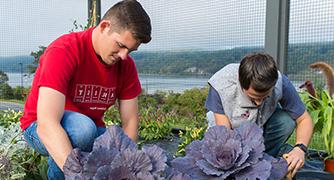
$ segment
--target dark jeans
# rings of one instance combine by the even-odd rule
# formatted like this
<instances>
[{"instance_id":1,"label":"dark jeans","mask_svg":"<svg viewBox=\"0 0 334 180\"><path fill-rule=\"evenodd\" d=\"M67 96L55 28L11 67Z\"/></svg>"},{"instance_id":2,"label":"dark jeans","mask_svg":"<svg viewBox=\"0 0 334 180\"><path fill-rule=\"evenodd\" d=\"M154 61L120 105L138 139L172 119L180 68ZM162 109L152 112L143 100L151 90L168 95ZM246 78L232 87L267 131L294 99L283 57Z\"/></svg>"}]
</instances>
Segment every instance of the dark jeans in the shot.
<instances>
[{"instance_id":1,"label":"dark jeans","mask_svg":"<svg viewBox=\"0 0 334 180\"><path fill-rule=\"evenodd\" d=\"M278 153L280 149L285 143L289 138L293 132L296 126L296 123L287 112L282 110L278 108L269 119L264 126L264 134L263 132L264 140L265 148L266 148L265 152L273 156L277 156Z\"/></svg>"},{"instance_id":2,"label":"dark jeans","mask_svg":"<svg viewBox=\"0 0 334 180\"><path fill-rule=\"evenodd\" d=\"M98 127L97 128L95 124L92 119L82 114L75 112L69 111L65 111L62 119L61 124L64 129L68 135L71 142L73 148L79 148L83 151L91 151L95 138L102 134L106 131L106 128ZM43 155L48 156L48 172L47 172L49 180L64 180L64 174L51 157L48 152L44 145L41 141L36 132L37 124L38 123L34 122L25 130L23 134L25 139L30 146Z\"/></svg>"}]
</instances>

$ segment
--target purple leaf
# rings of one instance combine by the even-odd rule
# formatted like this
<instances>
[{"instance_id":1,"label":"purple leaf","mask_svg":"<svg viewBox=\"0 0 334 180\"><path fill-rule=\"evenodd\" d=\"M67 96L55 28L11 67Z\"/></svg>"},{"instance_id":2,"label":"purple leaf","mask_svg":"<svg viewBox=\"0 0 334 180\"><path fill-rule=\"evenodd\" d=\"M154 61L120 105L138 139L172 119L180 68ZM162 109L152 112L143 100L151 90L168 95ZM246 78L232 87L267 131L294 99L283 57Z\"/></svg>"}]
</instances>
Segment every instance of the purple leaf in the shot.
<instances>
[{"instance_id":1,"label":"purple leaf","mask_svg":"<svg viewBox=\"0 0 334 180\"><path fill-rule=\"evenodd\" d=\"M243 144L251 148L250 153L250 157L247 161L251 163L257 163L260 157L261 158L262 158L264 150L265 150L263 135L263 130L254 123L246 123L244 124L238 128L235 129L235 130L241 137Z\"/></svg>"},{"instance_id":2,"label":"purple leaf","mask_svg":"<svg viewBox=\"0 0 334 180\"><path fill-rule=\"evenodd\" d=\"M131 180L136 180L136 179L135 175L131 172L129 168L125 166L112 167L108 165L104 165L104 166L99 167L96 174L94 175L93 180L102 180L100 179L117 180L124 179Z\"/></svg>"},{"instance_id":3,"label":"purple leaf","mask_svg":"<svg viewBox=\"0 0 334 180\"><path fill-rule=\"evenodd\" d=\"M152 175L151 173L147 172L139 172L136 177L137 180L154 180L158 180L158 177L157 179L153 176Z\"/></svg>"},{"instance_id":4,"label":"purple leaf","mask_svg":"<svg viewBox=\"0 0 334 180\"><path fill-rule=\"evenodd\" d=\"M167 157L164 151L164 150L159 147L155 145L151 147L144 146L142 149L142 150L150 159L153 167L151 171L152 174L158 173L164 171L166 167Z\"/></svg>"},{"instance_id":5,"label":"purple leaf","mask_svg":"<svg viewBox=\"0 0 334 180\"><path fill-rule=\"evenodd\" d=\"M177 169L171 168L167 168L166 172L167 174L167 175L166 179L169 180L191 180L191 177L188 175L176 170Z\"/></svg>"},{"instance_id":6,"label":"purple leaf","mask_svg":"<svg viewBox=\"0 0 334 180\"><path fill-rule=\"evenodd\" d=\"M135 175L140 172L149 172L153 169L151 161L149 156L147 156L144 152L136 150L130 149L125 149L125 150L121 152L116 156L111 164L111 166L115 166L116 167L121 164L124 164L124 166L128 166L131 171L131 172L135 174Z\"/></svg>"},{"instance_id":7,"label":"purple leaf","mask_svg":"<svg viewBox=\"0 0 334 180\"><path fill-rule=\"evenodd\" d=\"M225 127L226 126L212 126L214 127L210 127L205 134L203 140L215 141L216 142L223 141L222 143L226 142L227 139L231 139L240 140L240 138L238 134L234 131Z\"/></svg>"},{"instance_id":8,"label":"purple leaf","mask_svg":"<svg viewBox=\"0 0 334 180\"><path fill-rule=\"evenodd\" d=\"M176 169L182 173L187 174L194 179L206 179L209 177L201 170L200 170L196 164L196 161L191 157L186 156L184 157L180 157L175 159L171 161L171 164L174 169Z\"/></svg>"},{"instance_id":9,"label":"purple leaf","mask_svg":"<svg viewBox=\"0 0 334 180\"><path fill-rule=\"evenodd\" d=\"M202 158L201 148L203 143L203 141L195 140L193 141L189 144L186 146L185 151L187 155L192 157L196 159L197 160Z\"/></svg>"},{"instance_id":10,"label":"purple leaf","mask_svg":"<svg viewBox=\"0 0 334 180\"><path fill-rule=\"evenodd\" d=\"M275 158L265 153L263 159L270 162L272 166L271 173L271 178L274 179L283 179L287 173L288 171L288 165L287 161L283 158Z\"/></svg>"},{"instance_id":11,"label":"purple leaf","mask_svg":"<svg viewBox=\"0 0 334 180\"><path fill-rule=\"evenodd\" d=\"M87 155L87 153L82 153L79 148L74 148L68 156L65 162L64 167L63 166L65 176L69 178L69 177L73 177L82 173L80 172L83 172L83 166L84 162L83 161Z\"/></svg>"},{"instance_id":12,"label":"purple leaf","mask_svg":"<svg viewBox=\"0 0 334 180\"><path fill-rule=\"evenodd\" d=\"M83 169L83 174L90 177L94 176L94 175L97 171L98 168L102 166L111 164L111 163L116 155L119 153L117 150L113 149L109 149L102 147L100 149L96 149L87 155L87 162L84 164Z\"/></svg>"},{"instance_id":13,"label":"purple leaf","mask_svg":"<svg viewBox=\"0 0 334 180\"><path fill-rule=\"evenodd\" d=\"M258 180L256 179L262 180L266 180L269 178L270 174L271 166L270 162L263 160L262 160L257 163L258 164L253 164L253 165L243 169L238 172L234 174L235 179L238 180L246 180L244 179L251 180Z\"/></svg>"},{"instance_id":14,"label":"purple leaf","mask_svg":"<svg viewBox=\"0 0 334 180\"><path fill-rule=\"evenodd\" d=\"M241 142L233 139L228 139L225 144L217 144L213 141L205 141L201 152L203 153L203 158L209 163L216 168L224 170L229 170L230 168L235 166L237 162L236 162L241 153L242 153Z\"/></svg>"},{"instance_id":15,"label":"purple leaf","mask_svg":"<svg viewBox=\"0 0 334 180\"><path fill-rule=\"evenodd\" d=\"M257 141L257 142L262 143L264 142L263 135L263 130L258 126L254 123L246 123L242 125L234 130L240 135L244 142Z\"/></svg>"},{"instance_id":16,"label":"purple leaf","mask_svg":"<svg viewBox=\"0 0 334 180\"><path fill-rule=\"evenodd\" d=\"M93 150L98 149L101 147L105 147L111 149L116 148L116 150L121 151L122 151L129 148L131 149L135 149L137 148L136 143L131 140L124 132L119 126L110 126L106 131L106 132L97 138L96 139L94 143Z\"/></svg>"}]
</instances>

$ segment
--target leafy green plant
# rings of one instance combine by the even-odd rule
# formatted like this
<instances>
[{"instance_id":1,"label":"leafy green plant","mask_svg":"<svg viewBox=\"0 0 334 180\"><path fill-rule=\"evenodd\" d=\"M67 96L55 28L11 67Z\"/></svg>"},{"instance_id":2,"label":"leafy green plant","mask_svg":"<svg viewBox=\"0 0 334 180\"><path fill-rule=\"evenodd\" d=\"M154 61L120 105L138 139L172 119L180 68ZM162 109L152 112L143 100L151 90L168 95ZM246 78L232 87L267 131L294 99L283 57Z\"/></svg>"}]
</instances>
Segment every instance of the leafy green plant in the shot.
<instances>
[{"instance_id":1,"label":"leafy green plant","mask_svg":"<svg viewBox=\"0 0 334 180\"><path fill-rule=\"evenodd\" d=\"M19 122L20 117L24 114L20 111L16 111L9 109L7 110L0 111L0 126L2 126L6 128L10 126L11 124Z\"/></svg>"},{"instance_id":2,"label":"leafy green plant","mask_svg":"<svg viewBox=\"0 0 334 180\"><path fill-rule=\"evenodd\" d=\"M203 114L205 115L206 113L205 107L204 105L206 97L208 92L208 88L203 88L201 89L195 88L192 89L184 91L184 93L180 94L178 93L169 95L166 99L166 105L168 105L169 106L165 108L173 109L179 114L185 116L191 117L192 118L196 116L199 116Z\"/></svg>"},{"instance_id":3,"label":"leafy green plant","mask_svg":"<svg viewBox=\"0 0 334 180\"><path fill-rule=\"evenodd\" d=\"M19 161L15 161L15 159L19 157L22 153L22 151L26 148L26 144L23 140L21 135L21 131L19 127L18 123L14 124L12 124L7 127L9 128L5 128L1 126L0 127L0 145L1 143L0 152L0 177L4 179L19 179L25 177L26 174L24 169L21 165Z\"/></svg>"},{"instance_id":4,"label":"leafy green plant","mask_svg":"<svg viewBox=\"0 0 334 180\"><path fill-rule=\"evenodd\" d=\"M178 156L184 156L185 154L185 147L193 141L195 140L199 140L203 138L204 137L205 129L206 131L207 127L192 128L186 127L185 130L185 132L181 131L179 132L179 136L181 140L181 142L178 147L178 150L176 154Z\"/></svg>"},{"instance_id":5,"label":"leafy green plant","mask_svg":"<svg viewBox=\"0 0 334 180\"><path fill-rule=\"evenodd\" d=\"M117 125L121 125L120 115L119 114L118 107L119 106L115 105L111 107L105 112L104 117L104 121L106 125L106 126Z\"/></svg>"},{"instance_id":6,"label":"leafy green plant","mask_svg":"<svg viewBox=\"0 0 334 180\"><path fill-rule=\"evenodd\" d=\"M4 179L47 179L47 158L42 156L31 148L27 146L29 145L23 140L22 131L19 126L19 119L22 115L22 111L6 110L0 112L0 170L0 177Z\"/></svg>"},{"instance_id":7,"label":"leafy green plant","mask_svg":"<svg viewBox=\"0 0 334 180\"><path fill-rule=\"evenodd\" d=\"M0 98L5 99L11 99L12 96L13 98L13 91L11 87L10 87L8 83L3 83L1 84L0 85Z\"/></svg>"},{"instance_id":8,"label":"leafy green plant","mask_svg":"<svg viewBox=\"0 0 334 180\"><path fill-rule=\"evenodd\" d=\"M0 70L0 84L2 84L8 82L9 79L7 74L4 72Z\"/></svg>"},{"instance_id":9,"label":"leafy green plant","mask_svg":"<svg viewBox=\"0 0 334 180\"><path fill-rule=\"evenodd\" d=\"M146 141L156 140L165 138L171 135L171 132L172 128L170 123L171 123L176 116L175 112L173 111L166 113L160 108L158 108L150 107L140 112L140 124L139 131L140 137L141 137Z\"/></svg>"},{"instance_id":10,"label":"leafy green plant","mask_svg":"<svg viewBox=\"0 0 334 180\"><path fill-rule=\"evenodd\" d=\"M41 55L43 54L47 47L43 46L39 46L38 49L39 50L33 51L29 54L34 57L34 62L33 60L32 64L28 65L29 73L33 74L33 72L34 74L36 70L40 60Z\"/></svg>"},{"instance_id":11,"label":"leafy green plant","mask_svg":"<svg viewBox=\"0 0 334 180\"><path fill-rule=\"evenodd\" d=\"M25 179L31 179L42 180L46 180L47 178L47 171L48 167L47 160L48 158L45 156L40 155L40 154L31 148L25 148L20 156L21 157L17 157L13 158L14 161L19 162L20 162L20 165L24 168L26 175L25 174Z\"/></svg>"},{"instance_id":12,"label":"leafy green plant","mask_svg":"<svg viewBox=\"0 0 334 180\"><path fill-rule=\"evenodd\" d=\"M305 102L307 110L309 111L315 125L315 132L321 132L321 136L323 140L323 142L325 146L325 150L328 154L328 158L334 158L334 98L329 95L328 91L324 90L320 91L317 98L309 95L306 93L299 95L301 96L303 101Z\"/></svg>"}]
</instances>

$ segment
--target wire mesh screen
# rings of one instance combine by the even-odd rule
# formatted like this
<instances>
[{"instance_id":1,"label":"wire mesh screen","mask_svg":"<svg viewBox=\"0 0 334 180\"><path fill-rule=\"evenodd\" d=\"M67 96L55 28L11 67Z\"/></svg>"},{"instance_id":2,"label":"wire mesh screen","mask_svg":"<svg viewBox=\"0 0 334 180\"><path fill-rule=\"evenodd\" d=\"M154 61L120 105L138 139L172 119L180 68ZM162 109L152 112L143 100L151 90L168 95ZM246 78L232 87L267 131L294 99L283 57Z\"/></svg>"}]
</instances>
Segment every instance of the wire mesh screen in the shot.
<instances>
[{"instance_id":1,"label":"wire mesh screen","mask_svg":"<svg viewBox=\"0 0 334 180\"><path fill-rule=\"evenodd\" d=\"M158 90L179 92L189 88L206 86L209 75L210 76L228 63L239 61L245 54L259 49L263 49L264 45L265 21L265 16L266 0L235 1L237 0L226 1L215 0L211 1L175 0L168 1L162 0L141 0L140 2L147 11L150 16L152 24L152 41L147 44L141 45L138 52L132 54L135 60L143 88L150 93L152 93ZM118 1L101 0L102 14L113 4Z\"/></svg>"},{"instance_id":2,"label":"wire mesh screen","mask_svg":"<svg viewBox=\"0 0 334 180\"><path fill-rule=\"evenodd\" d=\"M318 61L323 61L332 66L334 65L334 4L332 0L325 0L321 1L307 0L302 1L294 0L290 0L290 13L289 36L288 56L287 67L287 73L289 74L289 78L293 80L296 84L301 84L306 80L312 80L316 86L323 87L325 83L325 77L318 71L309 69L309 65Z\"/></svg>"},{"instance_id":3,"label":"wire mesh screen","mask_svg":"<svg viewBox=\"0 0 334 180\"><path fill-rule=\"evenodd\" d=\"M29 66L32 65L34 58L30 52L37 52L61 35L69 32L73 30L81 30L74 25L85 25L87 21L87 2L79 0L72 1L58 0L33 0L29 1L13 0L4 0L0 2L0 20L1 24L0 33L0 99L22 99L22 93L25 93L22 87L25 87L27 92L29 85L30 87L34 75L30 70Z\"/></svg>"}]
</instances>

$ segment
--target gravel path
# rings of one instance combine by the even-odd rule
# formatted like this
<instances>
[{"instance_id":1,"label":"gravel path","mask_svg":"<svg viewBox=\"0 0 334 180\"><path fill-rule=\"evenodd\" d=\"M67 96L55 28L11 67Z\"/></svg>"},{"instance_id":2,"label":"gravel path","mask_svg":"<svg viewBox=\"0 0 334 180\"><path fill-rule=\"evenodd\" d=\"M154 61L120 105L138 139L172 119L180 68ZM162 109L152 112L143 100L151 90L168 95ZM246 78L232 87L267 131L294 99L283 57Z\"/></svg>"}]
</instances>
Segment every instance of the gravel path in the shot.
<instances>
[{"instance_id":1,"label":"gravel path","mask_svg":"<svg viewBox=\"0 0 334 180\"><path fill-rule=\"evenodd\" d=\"M24 105L16 103L8 102L6 102L0 101L0 110L5 110L12 109L16 111L23 111L23 109Z\"/></svg>"}]
</instances>

